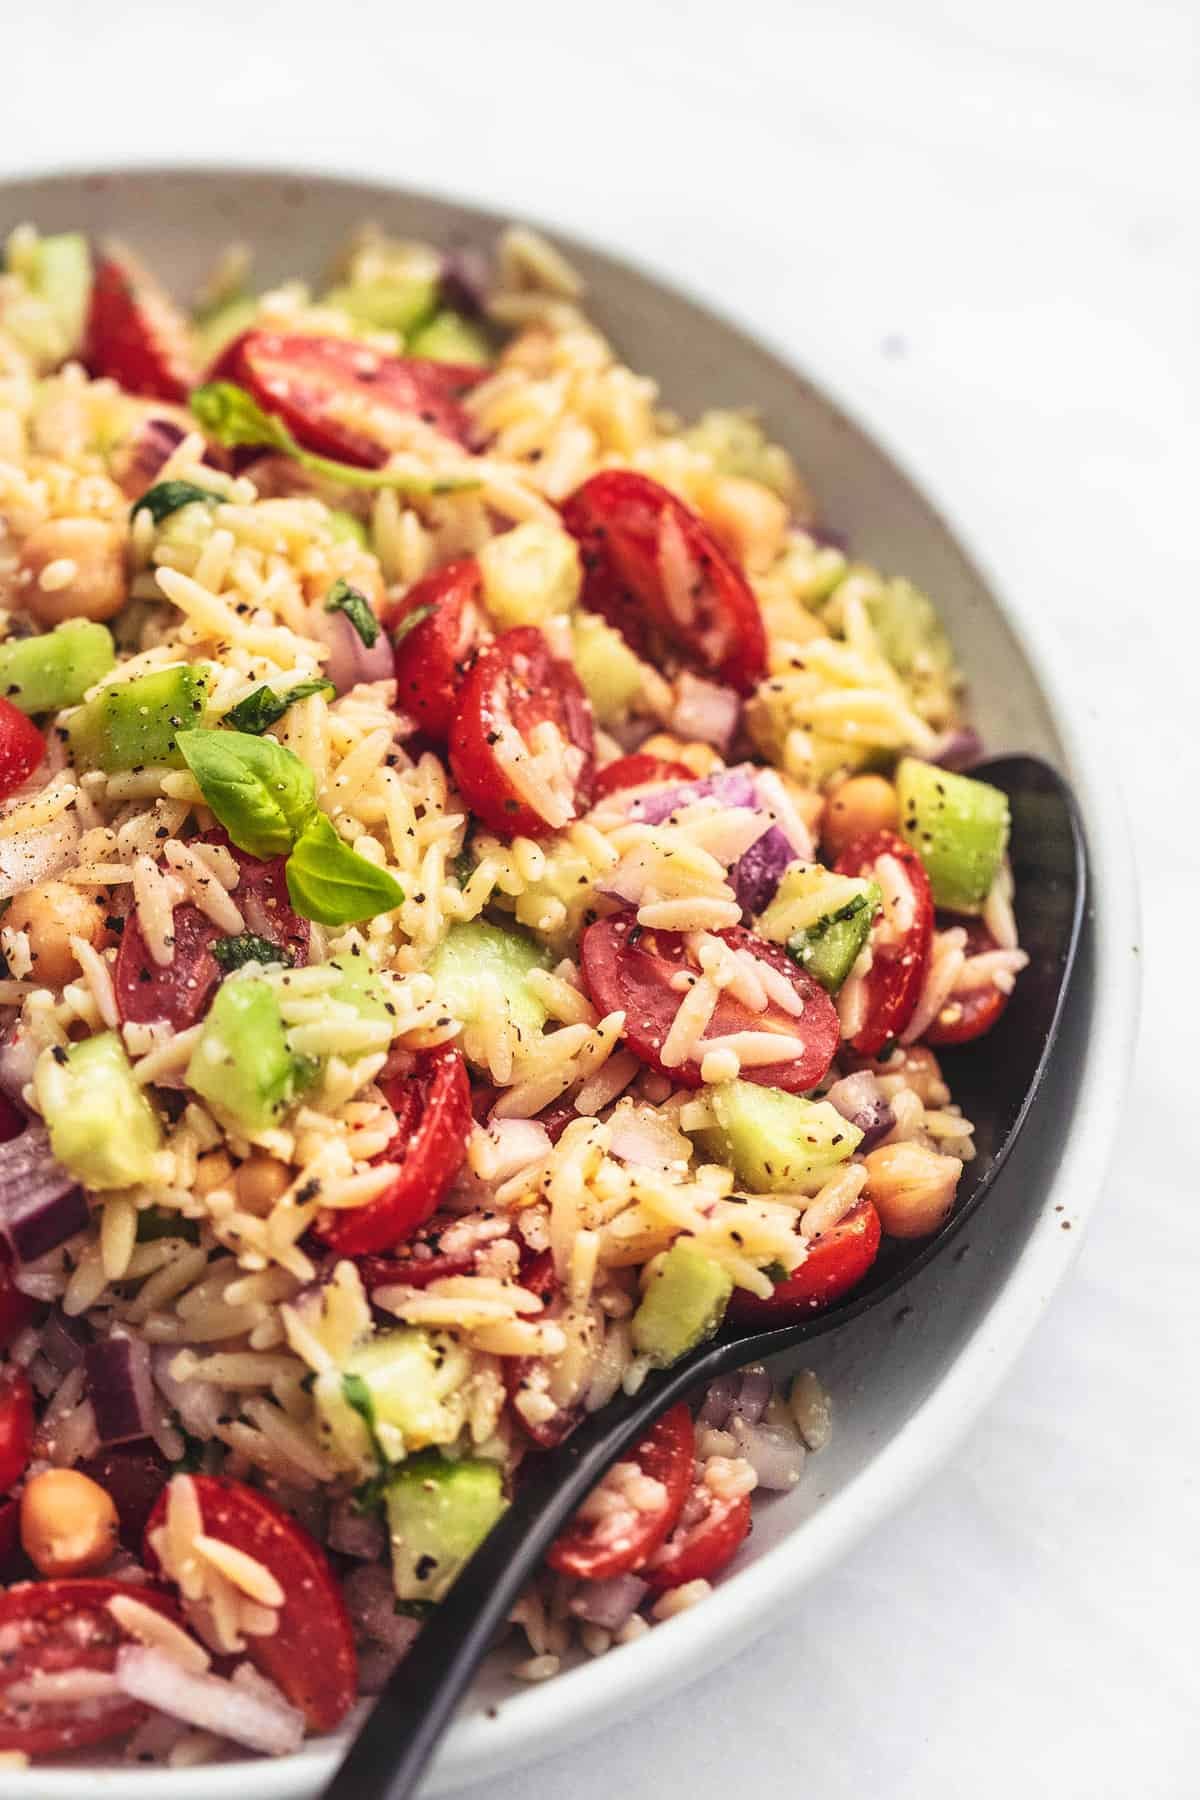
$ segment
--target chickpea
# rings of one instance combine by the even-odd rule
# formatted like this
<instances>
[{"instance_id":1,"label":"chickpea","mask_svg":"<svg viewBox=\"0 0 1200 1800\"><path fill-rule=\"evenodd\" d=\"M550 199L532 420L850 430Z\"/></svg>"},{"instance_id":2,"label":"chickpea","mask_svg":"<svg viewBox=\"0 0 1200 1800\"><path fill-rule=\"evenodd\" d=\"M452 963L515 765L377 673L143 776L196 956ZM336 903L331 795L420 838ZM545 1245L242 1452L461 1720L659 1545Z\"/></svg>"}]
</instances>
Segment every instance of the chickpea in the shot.
<instances>
[{"instance_id":1,"label":"chickpea","mask_svg":"<svg viewBox=\"0 0 1200 1800\"><path fill-rule=\"evenodd\" d=\"M4 925L26 933L33 962L32 979L51 988L60 988L78 973L78 964L69 939L77 936L98 949L106 936L105 913L100 901L68 883L50 879L16 896L5 914Z\"/></svg>"},{"instance_id":2,"label":"chickpea","mask_svg":"<svg viewBox=\"0 0 1200 1800\"><path fill-rule=\"evenodd\" d=\"M681 762L699 778L725 766L721 758L711 746L698 741L684 741L666 732L654 734L639 747L642 753L668 760Z\"/></svg>"},{"instance_id":3,"label":"chickpea","mask_svg":"<svg viewBox=\"0 0 1200 1800\"><path fill-rule=\"evenodd\" d=\"M905 1239L924 1237L936 1231L951 1210L963 1165L958 1158L937 1153L913 1141L881 1146L863 1159L869 1176L864 1192L878 1212L885 1234Z\"/></svg>"},{"instance_id":4,"label":"chickpea","mask_svg":"<svg viewBox=\"0 0 1200 1800\"><path fill-rule=\"evenodd\" d=\"M868 774L853 777L843 782L833 791L826 805L822 826L823 844L834 856L838 856L857 839L887 829L894 829L898 818L898 805L893 785L880 775Z\"/></svg>"},{"instance_id":5,"label":"chickpea","mask_svg":"<svg viewBox=\"0 0 1200 1800\"><path fill-rule=\"evenodd\" d=\"M20 604L48 628L70 619L108 620L126 604L127 588L123 532L117 525L95 518L53 519L36 528L23 542L20 559L24 579Z\"/></svg>"},{"instance_id":6,"label":"chickpea","mask_svg":"<svg viewBox=\"0 0 1200 1800\"><path fill-rule=\"evenodd\" d=\"M111 1497L99 1484L75 1469L55 1468L36 1475L26 1485L20 1504L20 1540L28 1557L42 1575L49 1577L72 1576L101 1568L112 1556L118 1543L118 1513Z\"/></svg>"},{"instance_id":7,"label":"chickpea","mask_svg":"<svg viewBox=\"0 0 1200 1800\"><path fill-rule=\"evenodd\" d=\"M759 573L769 568L782 549L789 520L788 507L773 491L757 481L738 476L716 476L706 485L702 509L706 520L724 549L749 571Z\"/></svg>"},{"instance_id":8,"label":"chickpea","mask_svg":"<svg viewBox=\"0 0 1200 1800\"><path fill-rule=\"evenodd\" d=\"M291 1184L293 1177L289 1167L263 1152L254 1152L237 1170L234 1183L239 1202L250 1211L262 1212L272 1206Z\"/></svg>"},{"instance_id":9,"label":"chickpea","mask_svg":"<svg viewBox=\"0 0 1200 1800\"><path fill-rule=\"evenodd\" d=\"M198 1159L193 1189L199 1196L204 1196L218 1188L227 1186L233 1178L233 1162L224 1150L215 1150Z\"/></svg>"}]
</instances>

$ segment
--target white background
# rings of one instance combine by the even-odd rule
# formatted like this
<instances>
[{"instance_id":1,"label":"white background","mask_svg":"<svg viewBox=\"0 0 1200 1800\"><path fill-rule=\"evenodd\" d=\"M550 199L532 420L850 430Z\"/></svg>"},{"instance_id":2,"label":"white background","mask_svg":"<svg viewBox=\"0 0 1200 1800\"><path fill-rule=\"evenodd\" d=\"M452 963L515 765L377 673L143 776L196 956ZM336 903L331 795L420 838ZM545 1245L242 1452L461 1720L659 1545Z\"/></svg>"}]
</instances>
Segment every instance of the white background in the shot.
<instances>
[{"instance_id":1,"label":"white background","mask_svg":"<svg viewBox=\"0 0 1200 1800\"><path fill-rule=\"evenodd\" d=\"M390 176L560 223L639 259L761 326L909 449L911 462L1010 586L1037 600L1059 632L1073 675L1107 706L1111 755L1130 801L1145 907L1146 1014L1109 1192L1074 1273L995 1403L930 1485L851 1559L799 1596L791 1622L727 1669L575 1755L489 1786L489 1800L801 1793L823 1800L1155 1799L1200 1794L1200 1506L1197 1499L1200 1204L1196 1174L1198 665L1197 302L1200 298L1198 13L1190 0L864 0L514 4L191 3L78 6L45 0L6 15L0 173L121 158L292 162Z\"/></svg>"}]
</instances>

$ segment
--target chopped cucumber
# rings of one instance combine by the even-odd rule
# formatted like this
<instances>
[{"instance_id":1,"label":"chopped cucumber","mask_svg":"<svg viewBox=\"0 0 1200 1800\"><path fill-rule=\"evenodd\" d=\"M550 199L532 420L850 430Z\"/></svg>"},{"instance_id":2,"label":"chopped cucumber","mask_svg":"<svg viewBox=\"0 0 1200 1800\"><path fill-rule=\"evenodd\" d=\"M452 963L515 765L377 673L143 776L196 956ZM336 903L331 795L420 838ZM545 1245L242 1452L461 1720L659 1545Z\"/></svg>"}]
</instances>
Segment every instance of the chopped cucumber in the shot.
<instances>
[{"instance_id":1,"label":"chopped cucumber","mask_svg":"<svg viewBox=\"0 0 1200 1800\"><path fill-rule=\"evenodd\" d=\"M536 522L527 522L490 539L477 553L484 603L490 615L502 629L524 625L539 626L555 615L569 612L578 599L582 584L582 569L577 542L562 529Z\"/></svg>"},{"instance_id":2,"label":"chopped cucumber","mask_svg":"<svg viewBox=\"0 0 1200 1800\"><path fill-rule=\"evenodd\" d=\"M387 330L406 336L433 316L437 304L438 278L431 274L413 274L405 277L386 277L337 285L323 297L323 303L343 311L358 325L371 330ZM429 354L413 350L413 354Z\"/></svg>"},{"instance_id":3,"label":"chopped cucumber","mask_svg":"<svg viewBox=\"0 0 1200 1800\"><path fill-rule=\"evenodd\" d=\"M321 1373L312 1391L323 1432L338 1450L364 1470L401 1460L411 1451L456 1441L465 1419L463 1386L471 1371L469 1353L450 1336L410 1326L378 1333L347 1359L341 1368Z\"/></svg>"},{"instance_id":4,"label":"chopped cucumber","mask_svg":"<svg viewBox=\"0 0 1200 1800\"><path fill-rule=\"evenodd\" d=\"M152 1179L162 1138L158 1117L133 1073L118 1035L111 1031L74 1043L63 1052L47 1049L39 1061L35 1077L37 1095L56 1159L86 1188L101 1190L123 1188Z\"/></svg>"},{"instance_id":5,"label":"chopped cucumber","mask_svg":"<svg viewBox=\"0 0 1200 1800\"><path fill-rule=\"evenodd\" d=\"M484 1068L487 1064L487 1034L480 1024L485 989L499 997L523 1044L541 1034L547 1015L544 1007L524 979L534 969L550 967L551 953L515 929L504 929L481 920L452 925L429 965L436 996L447 1012L464 1026L462 1041L467 1059Z\"/></svg>"},{"instance_id":6,"label":"chopped cucumber","mask_svg":"<svg viewBox=\"0 0 1200 1800\"><path fill-rule=\"evenodd\" d=\"M851 906L866 899L873 885L868 880L843 876L821 865L795 863L786 869L772 900L759 917L756 928L759 935L775 943L788 944L798 934L818 929Z\"/></svg>"},{"instance_id":7,"label":"chopped cucumber","mask_svg":"<svg viewBox=\"0 0 1200 1800\"><path fill-rule=\"evenodd\" d=\"M832 995L838 992L849 974L868 939L873 921L881 905L881 893L876 883L868 881L865 893L852 896L836 910L826 915L814 925L793 935L788 941L788 952Z\"/></svg>"},{"instance_id":8,"label":"chopped cucumber","mask_svg":"<svg viewBox=\"0 0 1200 1800\"><path fill-rule=\"evenodd\" d=\"M327 522L331 535L335 542L353 541L365 549L369 546L369 538L367 529L364 523L354 515L342 509L330 507L327 517Z\"/></svg>"},{"instance_id":9,"label":"chopped cucumber","mask_svg":"<svg viewBox=\"0 0 1200 1800\"><path fill-rule=\"evenodd\" d=\"M954 670L953 650L931 601L907 580L894 579L867 592L865 598L867 613L885 657L902 677L948 677Z\"/></svg>"},{"instance_id":10,"label":"chopped cucumber","mask_svg":"<svg viewBox=\"0 0 1200 1800\"><path fill-rule=\"evenodd\" d=\"M328 1000L353 1006L363 1022L384 1023L395 1017L395 1006L376 967L366 955L346 952L334 959L329 966L339 971L338 983L327 992Z\"/></svg>"},{"instance_id":11,"label":"chopped cucumber","mask_svg":"<svg viewBox=\"0 0 1200 1800\"><path fill-rule=\"evenodd\" d=\"M740 1182L756 1193L793 1191L829 1174L852 1156L862 1138L862 1130L847 1120L828 1102L818 1102L765 1086L739 1080L712 1087L709 1096L715 1124L691 1133L705 1154L732 1166Z\"/></svg>"},{"instance_id":12,"label":"chopped cucumber","mask_svg":"<svg viewBox=\"0 0 1200 1800\"><path fill-rule=\"evenodd\" d=\"M896 777L902 835L920 856L927 872L935 905L955 912L976 913L982 909L1007 849L1010 820L1008 800L1003 791L975 779L908 757L900 761Z\"/></svg>"},{"instance_id":13,"label":"chopped cucumber","mask_svg":"<svg viewBox=\"0 0 1200 1800\"><path fill-rule=\"evenodd\" d=\"M205 666L180 664L107 686L74 713L66 725L76 764L110 773L154 765L184 768L184 759L176 744L176 733L202 723L208 690L208 671Z\"/></svg>"},{"instance_id":14,"label":"chopped cucumber","mask_svg":"<svg viewBox=\"0 0 1200 1800\"><path fill-rule=\"evenodd\" d=\"M49 309L62 333L66 356L75 353L81 347L91 291L92 271L90 251L86 237L76 232L38 238L24 274L29 288Z\"/></svg>"},{"instance_id":15,"label":"chopped cucumber","mask_svg":"<svg viewBox=\"0 0 1200 1800\"><path fill-rule=\"evenodd\" d=\"M506 1509L500 1465L476 1459L449 1461L434 1450L408 1460L387 1482L385 1497L390 1532L394 1586L399 1601L440 1602L462 1568Z\"/></svg>"},{"instance_id":16,"label":"chopped cucumber","mask_svg":"<svg viewBox=\"0 0 1200 1800\"><path fill-rule=\"evenodd\" d=\"M261 1132L276 1123L312 1071L290 1051L275 991L269 983L257 978L237 978L227 981L218 989L189 1062L186 1079L192 1088L247 1133Z\"/></svg>"},{"instance_id":17,"label":"chopped cucumber","mask_svg":"<svg viewBox=\"0 0 1200 1800\"><path fill-rule=\"evenodd\" d=\"M487 366L493 361L492 348L485 334L463 316L452 311L446 310L440 312L410 337L407 346L409 353L415 356L452 363Z\"/></svg>"},{"instance_id":18,"label":"chopped cucumber","mask_svg":"<svg viewBox=\"0 0 1200 1800\"><path fill-rule=\"evenodd\" d=\"M733 1289L732 1278L722 1266L683 1242L676 1242L657 1262L651 1272L640 1303L632 1319L632 1339L634 1350L662 1367L672 1363L715 1333L722 1321Z\"/></svg>"},{"instance_id":19,"label":"chopped cucumber","mask_svg":"<svg viewBox=\"0 0 1200 1800\"><path fill-rule=\"evenodd\" d=\"M572 619L573 659L576 672L591 702L597 722L604 726L615 724L622 719L641 690L643 682L642 664L618 633L596 614L582 611Z\"/></svg>"},{"instance_id":20,"label":"chopped cucumber","mask_svg":"<svg viewBox=\"0 0 1200 1800\"><path fill-rule=\"evenodd\" d=\"M104 625L86 620L70 620L41 635L8 641L0 646L0 693L27 715L54 712L79 703L88 689L115 667L116 656L112 635Z\"/></svg>"}]
</instances>

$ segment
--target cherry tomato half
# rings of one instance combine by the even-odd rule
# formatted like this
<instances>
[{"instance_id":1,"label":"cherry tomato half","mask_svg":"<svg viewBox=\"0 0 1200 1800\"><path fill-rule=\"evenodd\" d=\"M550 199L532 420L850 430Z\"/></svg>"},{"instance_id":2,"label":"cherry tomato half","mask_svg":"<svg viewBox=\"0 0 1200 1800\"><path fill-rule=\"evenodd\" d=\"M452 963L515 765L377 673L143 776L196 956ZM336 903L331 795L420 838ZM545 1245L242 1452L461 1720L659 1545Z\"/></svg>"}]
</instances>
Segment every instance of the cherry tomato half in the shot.
<instances>
[{"instance_id":1,"label":"cherry tomato half","mask_svg":"<svg viewBox=\"0 0 1200 1800\"><path fill-rule=\"evenodd\" d=\"M750 1495L729 1499L717 1496L701 1483L693 1488L674 1531L637 1573L657 1593L700 1579L709 1579L728 1564L752 1528Z\"/></svg>"},{"instance_id":2,"label":"cherry tomato half","mask_svg":"<svg viewBox=\"0 0 1200 1800\"><path fill-rule=\"evenodd\" d=\"M462 1052L452 1043L421 1054L412 1075L382 1083L383 1091L396 1116L397 1129L378 1161L399 1163L399 1173L384 1192L360 1208L321 1211L312 1228L318 1237L344 1256L385 1251L400 1243L433 1214L463 1162L472 1122L469 1081Z\"/></svg>"},{"instance_id":3,"label":"cherry tomato half","mask_svg":"<svg viewBox=\"0 0 1200 1800\"><path fill-rule=\"evenodd\" d=\"M129 393L170 402L182 402L198 379L187 321L154 277L126 252L110 251L95 267L86 329L83 360L93 375L110 377Z\"/></svg>"},{"instance_id":4,"label":"cherry tomato half","mask_svg":"<svg viewBox=\"0 0 1200 1800\"><path fill-rule=\"evenodd\" d=\"M501 635L478 659L462 685L450 738L450 761L456 782L468 806L500 835L542 837L559 830L586 811L591 802L594 774L594 732L591 706L572 667L554 657L539 629L519 626ZM537 782L536 791L526 786L521 775Z\"/></svg>"},{"instance_id":5,"label":"cherry tomato half","mask_svg":"<svg viewBox=\"0 0 1200 1800\"><path fill-rule=\"evenodd\" d=\"M460 403L463 395L483 377L483 369L391 355L350 339L251 329L224 349L209 377L229 379L247 389L262 409L279 417L306 450L362 467L381 467L410 436L413 419L419 419L466 446L470 437L470 422Z\"/></svg>"},{"instance_id":6,"label":"cherry tomato half","mask_svg":"<svg viewBox=\"0 0 1200 1800\"><path fill-rule=\"evenodd\" d=\"M866 1019L850 1043L858 1055L875 1056L887 1041L899 1036L911 1019L918 1002L932 944L933 906L928 879L919 855L895 833L884 830L852 842L837 860L836 871L852 877L872 876L880 857L888 856L907 889L909 918L906 928L896 931L889 926L886 914L874 923L870 941L873 962L866 978Z\"/></svg>"},{"instance_id":7,"label":"cherry tomato half","mask_svg":"<svg viewBox=\"0 0 1200 1800\"><path fill-rule=\"evenodd\" d=\"M861 1283L875 1261L881 1240L881 1223L875 1207L868 1200L860 1200L835 1226L811 1240L805 1262L778 1283L769 1297L762 1298L738 1288L730 1301L729 1317L736 1322L768 1325L824 1308Z\"/></svg>"},{"instance_id":8,"label":"cherry tomato half","mask_svg":"<svg viewBox=\"0 0 1200 1800\"><path fill-rule=\"evenodd\" d=\"M0 800L6 799L33 773L45 754L45 742L41 733L31 720L8 700L0 696Z\"/></svg>"},{"instance_id":9,"label":"cherry tomato half","mask_svg":"<svg viewBox=\"0 0 1200 1800\"><path fill-rule=\"evenodd\" d=\"M660 484L636 472L616 468L591 476L562 506L563 523L580 544L584 571L583 604L601 615L624 636L636 653L657 664L664 643L689 667L747 694L766 672L766 634L758 603L745 577L697 515Z\"/></svg>"},{"instance_id":10,"label":"cherry tomato half","mask_svg":"<svg viewBox=\"0 0 1200 1800\"><path fill-rule=\"evenodd\" d=\"M9 1493L25 1472L30 1459L35 1429L32 1388L24 1372L13 1364L0 1369L0 1496Z\"/></svg>"},{"instance_id":11,"label":"cherry tomato half","mask_svg":"<svg viewBox=\"0 0 1200 1800\"><path fill-rule=\"evenodd\" d=\"M638 1570L670 1534L681 1513L693 1476L694 1428L689 1406L682 1402L663 1414L622 1461L636 1462L641 1473L661 1483L665 1494L661 1506L642 1512L630 1505L598 1520L581 1520L577 1517L555 1541L546 1556L550 1565L561 1573L582 1579L599 1580Z\"/></svg>"},{"instance_id":12,"label":"cherry tomato half","mask_svg":"<svg viewBox=\"0 0 1200 1800\"><path fill-rule=\"evenodd\" d=\"M696 779L694 772L681 763L646 753L636 753L618 759L597 773L594 785L594 799L598 801L614 793L652 783L691 782Z\"/></svg>"},{"instance_id":13,"label":"cherry tomato half","mask_svg":"<svg viewBox=\"0 0 1200 1800\"><path fill-rule=\"evenodd\" d=\"M65 1579L22 1583L0 1592L0 1637L6 1648L0 1660L0 1750L19 1750L32 1756L58 1753L105 1741L136 1728L148 1714L142 1703L120 1696L81 1703L76 1700L8 1701L8 1689L36 1680L37 1675L86 1670L112 1673L119 1648L137 1641L116 1622L107 1601L123 1594L181 1624L177 1607L167 1594L151 1586L99 1579Z\"/></svg>"},{"instance_id":14,"label":"cherry tomato half","mask_svg":"<svg viewBox=\"0 0 1200 1800\"><path fill-rule=\"evenodd\" d=\"M938 1047L961 1045L977 1039L992 1029L1007 1006L1010 996L991 982L954 994L923 1034L923 1042ZM947 924L965 926L967 934L966 956L971 957L997 949L997 944L981 921L955 917L946 919Z\"/></svg>"},{"instance_id":15,"label":"cherry tomato half","mask_svg":"<svg viewBox=\"0 0 1200 1800\"><path fill-rule=\"evenodd\" d=\"M313 1731L332 1730L355 1703L357 1684L357 1668L352 1629L341 1591L324 1551L304 1529L267 1495L225 1477L192 1475L205 1533L251 1555L269 1570L285 1593L273 1634L247 1638L247 1655L304 1715ZM145 1559L152 1571L160 1567L153 1541L165 1517L167 1495L164 1491L152 1511L146 1530Z\"/></svg>"},{"instance_id":16,"label":"cherry tomato half","mask_svg":"<svg viewBox=\"0 0 1200 1800\"><path fill-rule=\"evenodd\" d=\"M484 622L481 609L482 581L479 565L473 557L452 562L415 585L405 597L403 612L387 621L394 634L397 705L429 736L443 743L448 736L455 716L457 693L472 663Z\"/></svg>"},{"instance_id":17,"label":"cherry tomato half","mask_svg":"<svg viewBox=\"0 0 1200 1800\"><path fill-rule=\"evenodd\" d=\"M126 916L115 968L114 987L121 1021L146 1023L163 1020L179 1031L195 1023L204 1013L224 973L210 950L213 943L228 934L195 906L188 902L174 908L172 961L164 966L153 961L133 909ZM291 908L282 858L259 860L227 844L222 834L211 834L208 840L226 844L242 871L232 896L244 915L247 931L279 947L291 961L303 962L307 954L311 926Z\"/></svg>"},{"instance_id":18,"label":"cherry tomato half","mask_svg":"<svg viewBox=\"0 0 1200 1800\"><path fill-rule=\"evenodd\" d=\"M580 956L587 989L602 1013L625 1012L624 1040L641 1060L683 1086L698 1087L702 1082L700 1060L695 1058L667 1068L660 1053L684 995L673 983L683 970L697 970L683 933L639 927L635 910L628 909L588 926L581 939ZM813 1087L826 1073L839 1043L839 1017L826 991L781 949L739 926L712 934L784 975L804 1006L794 1015L772 1000L764 1012L755 1012L726 992L721 996L704 1034L709 1039L746 1031L777 1033L802 1042L803 1050L787 1060L742 1068L742 1079L798 1093Z\"/></svg>"}]
</instances>

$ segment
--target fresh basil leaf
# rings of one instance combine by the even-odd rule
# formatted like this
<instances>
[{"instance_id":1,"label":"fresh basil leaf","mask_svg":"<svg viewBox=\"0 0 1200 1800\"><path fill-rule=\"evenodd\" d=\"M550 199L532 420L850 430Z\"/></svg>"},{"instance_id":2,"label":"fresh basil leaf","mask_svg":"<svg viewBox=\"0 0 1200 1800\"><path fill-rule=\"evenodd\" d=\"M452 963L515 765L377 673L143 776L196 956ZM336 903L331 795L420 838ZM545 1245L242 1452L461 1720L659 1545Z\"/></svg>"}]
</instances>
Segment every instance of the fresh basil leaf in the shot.
<instances>
[{"instance_id":1,"label":"fresh basil leaf","mask_svg":"<svg viewBox=\"0 0 1200 1800\"><path fill-rule=\"evenodd\" d=\"M365 595L340 578L332 587L324 603L325 613L343 612L366 648L372 648L379 637L380 625Z\"/></svg>"},{"instance_id":2,"label":"fresh basil leaf","mask_svg":"<svg viewBox=\"0 0 1200 1800\"><path fill-rule=\"evenodd\" d=\"M248 932L215 940L209 946L211 953L222 969L227 974L251 962L266 964L282 963L291 964L294 960L281 946Z\"/></svg>"},{"instance_id":3,"label":"fresh basil leaf","mask_svg":"<svg viewBox=\"0 0 1200 1800\"><path fill-rule=\"evenodd\" d=\"M299 683L280 695L266 683L254 690L225 714L223 722L236 730L259 736L281 718L292 705L315 694L335 692L333 684L324 678L315 678Z\"/></svg>"},{"instance_id":4,"label":"fresh basil leaf","mask_svg":"<svg viewBox=\"0 0 1200 1800\"><path fill-rule=\"evenodd\" d=\"M317 810L314 776L299 758L271 739L235 731L199 728L177 733L177 744L206 801L235 845L253 856L270 857L291 851Z\"/></svg>"},{"instance_id":5,"label":"fresh basil leaf","mask_svg":"<svg viewBox=\"0 0 1200 1800\"><path fill-rule=\"evenodd\" d=\"M300 915L327 926L351 925L393 909L404 901L404 893L392 875L363 858L339 837L326 816L318 812L308 823L288 859L285 871L291 904Z\"/></svg>"},{"instance_id":6,"label":"fresh basil leaf","mask_svg":"<svg viewBox=\"0 0 1200 1800\"><path fill-rule=\"evenodd\" d=\"M395 468L365 469L304 450L287 426L279 419L265 412L244 389L228 381L213 381L193 391L189 398L189 407L208 435L227 447L268 447L282 452L303 467L344 487L372 490L391 488L403 494L430 497L473 490L481 485L479 477L468 474L428 476Z\"/></svg>"},{"instance_id":7,"label":"fresh basil leaf","mask_svg":"<svg viewBox=\"0 0 1200 1800\"><path fill-rule=\"evenodd\" d=\"M223 496L183 480L167 480L150 487L132 506L130 512L131 522L142 511L148 511L157 525L174 512L196 501L215 505L222 503Z\"/></svg>"},{"instance_id":8,"label":"fresh basil leaf","mask_svg":"<svg viewBox=\"0 0 1200 1800\"><path fill-rule=\"evenodd\" d=\"M425 619L432 615L435 607L431 602L415 608L403 618L392 633L393 644L397 645Z\"/></svg>"}]
</instances>

